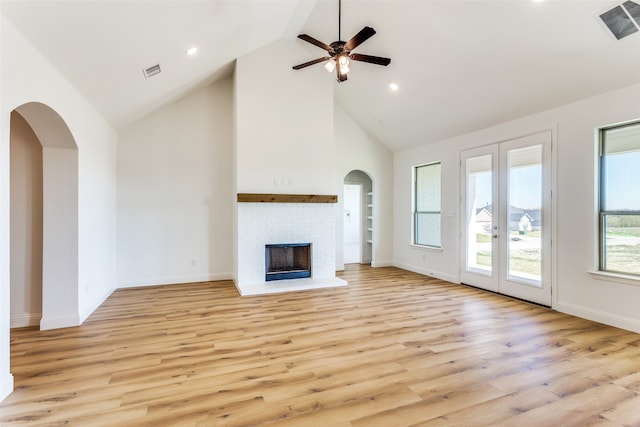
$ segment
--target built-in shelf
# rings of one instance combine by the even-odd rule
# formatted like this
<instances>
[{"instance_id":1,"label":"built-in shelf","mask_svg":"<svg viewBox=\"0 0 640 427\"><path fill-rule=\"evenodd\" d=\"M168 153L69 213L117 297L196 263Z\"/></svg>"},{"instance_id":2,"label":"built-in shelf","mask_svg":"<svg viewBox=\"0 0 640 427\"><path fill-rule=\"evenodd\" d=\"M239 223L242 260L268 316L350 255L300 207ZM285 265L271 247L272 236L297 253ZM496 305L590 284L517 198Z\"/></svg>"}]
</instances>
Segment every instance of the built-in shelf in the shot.
<instances>
[{"instance_id":1,"label":"built-in shelf","mask_svg":"<svg viewBox=\"0 0 640 427\"><path fill-rule=\"evenodd\" d=\"M338 199L338 195L313 195L291 194L269 194L247 193L237 193L237 202L260 203L337 203Z\"/></svg>"},{"instance_id":2,"label":"built-in shelf","mask_svg":"<svg viewBox=\"0 0 640 427\"><path fill-rule=\"evenodd\" d=\"M366 228L367 234L366 242L369 244L373 244L373 202L374 204L373 196L373 192L368 192L367 195L368 199L367 208L367 219L368 223Z\"/></svg>"}]
</instances>

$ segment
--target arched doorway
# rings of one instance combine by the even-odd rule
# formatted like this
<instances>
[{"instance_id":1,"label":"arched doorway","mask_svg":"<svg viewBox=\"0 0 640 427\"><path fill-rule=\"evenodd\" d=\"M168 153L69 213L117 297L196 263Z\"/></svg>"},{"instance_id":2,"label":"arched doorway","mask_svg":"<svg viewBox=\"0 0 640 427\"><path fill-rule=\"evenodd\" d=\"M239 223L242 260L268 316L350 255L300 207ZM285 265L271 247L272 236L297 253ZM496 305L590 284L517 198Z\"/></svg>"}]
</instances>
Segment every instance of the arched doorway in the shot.
<instances>
[{"instance_id":1,"label":"arched doorway","mask_svg":"<svg viewBox=\"0 0 640 427\"><path fill-rule=\"evenodd\" d=\"M45 104L34 102L21 105L12 112L11 125L11 148L22 150L23 158L19 160L11 156L11 193L20 191L20 185L30 182L28 195L12 195L11 202L21 203L23 206L11 206L11 305L12 326L22 323L40 324L41 329L52 329L64 324L69 325L70 316L78 316L78 153L75 141L68 127L59 114ZM34 149L34 141L40 142L41 150ZM32 145L25 149L25 139ZM41 183L35 183L35 179L41 179ZM17 232L21 226L24 232Z\"/></svg>"},{"instance_id":2,"label":"arched doorway","mask_svg":"<svg viewBox=\"0 0 640 427\"><path fill-rule=\"evenodd\" d=\"M11 113L10 126L10 274L11 328L39 325L42 314L42 190L43 183L42 147L34 132L24 118L15 111Z\"/></svg>"},{"instance_id":3,"label":"arched doorway","mask_svg":"<svg viewBox=\"0 0 640 427\"><path fill-rule=\"evenodd\" d=\"M367 264L372 262L374 234L374 210L373 183L369 175L360 170L353 170L345 176L343 184L343 256L344 264L357 263Z\"/></svg>"}]
</instances>

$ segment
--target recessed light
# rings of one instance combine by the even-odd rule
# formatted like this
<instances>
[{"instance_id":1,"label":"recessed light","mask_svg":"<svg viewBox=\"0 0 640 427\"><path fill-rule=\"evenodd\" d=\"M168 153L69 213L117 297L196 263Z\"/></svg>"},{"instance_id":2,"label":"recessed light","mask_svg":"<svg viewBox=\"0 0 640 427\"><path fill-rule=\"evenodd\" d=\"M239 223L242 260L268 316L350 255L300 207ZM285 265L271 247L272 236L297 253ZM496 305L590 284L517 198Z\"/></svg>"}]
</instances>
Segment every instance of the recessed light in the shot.
<instances>
[{"instance_id":1,"label":"recessed light","mask_svg":"<svg viewBox=\"0 0 640 427\"><path fill-rule=\"evenodd\" d=\"M390 83L389 88L393 91L397 91L399 90L399 86L395 83Z\"/></svg>"},{"instance_id":2,"label":"recessed light","mask_svg":"<svg viewBox=\"0 0 640 427\"><path fill-rule=\"evenodd\" d=\"M190 56L191 56L195 55L198 51L198 48L195 46L193 46L186 50L186 54Z\"/></svg>"},{"instance_id":3,"label":"recessed light","mask_svg":"<svg viewBox=\"0 0 640 427\"><path fill-rule=\"evenodd\" d=\"M545 1L543 0L532 0L533 2L538 3Z\"/></svg>"}]
</instances>

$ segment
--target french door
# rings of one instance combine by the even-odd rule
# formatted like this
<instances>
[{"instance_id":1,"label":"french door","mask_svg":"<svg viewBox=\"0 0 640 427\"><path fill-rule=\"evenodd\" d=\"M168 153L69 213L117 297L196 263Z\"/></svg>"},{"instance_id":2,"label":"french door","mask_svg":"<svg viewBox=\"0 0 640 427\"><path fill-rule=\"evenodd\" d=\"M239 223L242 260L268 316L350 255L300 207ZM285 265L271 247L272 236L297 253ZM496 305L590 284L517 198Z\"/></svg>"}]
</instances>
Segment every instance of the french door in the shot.
<instances>
[{"instance_id":1,"label":"french door","mask_svg":"<svg viewBox=\"0 0 640 427\"><path fill-rule=\"evenodd\" d=\"M462 211L461 282L551 307L551 131L464 151L461 154Z\"/></svg>"}]
</instances>

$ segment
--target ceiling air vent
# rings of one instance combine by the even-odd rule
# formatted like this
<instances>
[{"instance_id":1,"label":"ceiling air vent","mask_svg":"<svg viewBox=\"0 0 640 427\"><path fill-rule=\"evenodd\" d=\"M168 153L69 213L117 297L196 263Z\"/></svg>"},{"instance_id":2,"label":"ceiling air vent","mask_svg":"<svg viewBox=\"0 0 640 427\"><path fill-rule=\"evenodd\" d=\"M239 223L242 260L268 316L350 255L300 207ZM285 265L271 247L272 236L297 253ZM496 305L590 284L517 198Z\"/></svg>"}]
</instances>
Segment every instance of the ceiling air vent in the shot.
<instances>
[{"instance_id":1,"label":"ceiling air vent","mask_svg":"<svg viewBox=\"0 0 640 427\"><path fill-rule=\"evenodd\" d=\"M600 17L604 23L618 40L637 32L640 30L640 4L629 0L600 15Z\"/></svg>"},{"instance_id":2,"label":"ceiling air vent","mask_svg":"<svg viewBox=\"0 0 640 427\"><path fill-rule=\"evenodd\" d=\"M160 66L161 65L157 64L155 65L147 68L143 70L144 75L146 79L147 79L160 73L161 71Z\"/></svg>"}]
</instances>

